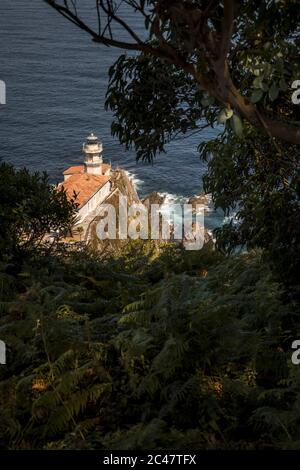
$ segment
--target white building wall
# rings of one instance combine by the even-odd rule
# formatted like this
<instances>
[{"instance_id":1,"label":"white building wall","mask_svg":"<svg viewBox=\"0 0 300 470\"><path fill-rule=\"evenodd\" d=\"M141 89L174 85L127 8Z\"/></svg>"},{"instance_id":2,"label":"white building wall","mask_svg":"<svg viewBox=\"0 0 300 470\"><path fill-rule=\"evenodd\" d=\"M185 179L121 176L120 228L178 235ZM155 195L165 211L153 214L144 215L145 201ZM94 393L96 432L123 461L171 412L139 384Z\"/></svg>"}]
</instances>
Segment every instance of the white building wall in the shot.
<instances>
[{"instance_id":1,"label":"white building wall","mask_svg":"<svg viewBox=\"0 0 300 470\"><path fill-rule=\"evenodd\" d=\"M102 164L100 163L97 165L90 165L86 163L86 172L87 174L102 175Z\"/></svg>"},{"instance_id":2,"label":"white building wall","mask_svg":"<svg viewBox=\"0 0 300 470\"><path fill-rule=\"evenodd\" d=\"M78 214L78 223L82 222L93 210L95 210L98 205L109 195L111 187L111 181L109 181L103 186L94 194L92 198L91 198L79 209Z\"/></svg>"}]
</instances>

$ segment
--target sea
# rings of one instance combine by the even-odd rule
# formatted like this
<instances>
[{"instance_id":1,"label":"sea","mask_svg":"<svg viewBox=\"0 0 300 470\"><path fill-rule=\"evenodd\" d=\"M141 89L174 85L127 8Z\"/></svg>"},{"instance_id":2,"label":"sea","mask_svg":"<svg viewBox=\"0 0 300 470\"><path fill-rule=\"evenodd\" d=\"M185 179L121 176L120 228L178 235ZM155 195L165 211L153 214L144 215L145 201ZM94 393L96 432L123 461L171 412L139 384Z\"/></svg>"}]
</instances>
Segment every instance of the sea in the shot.
<instances>
[{"instance_id":1,"label":"sea","mask_svg":"<svg viewBox=\"0 0 300 470\"><path fill-rule=\"evenodd\" d=\"M104 160L127 170L141 198L154 191L165 195L167 200L173 202L186 201L189 197L203 193L202 178L206 171L205 164L200 160L197 148L200 142L214 138L219 133L219 129L207 129L200 134L179 137L166 147L167 152L158 155L153 164L137 162L134 150L127 151L111 133L112 114L105 110L104 104L108 81L108 70L123 51L95 44L87 34L68 22L41 0L0 0L0 79L6 83L6 105L0 105L0 160L11 163L18 168L26 167L31 171L46 171L54 184L62 180L62 172L69 165L82 163L82 145L90 131L96 133L103 143L104 151ZM96 17L95 0L77 0L78 11L82 17L93 25ZM120 12L142 37L144 32L143 22L139 16L120 2ZM214 209L210 202L204 224L210 230L220 225L225 217ZM114 29L119 38L128 39L120 28Z\"/></svg>"}]
</instances>

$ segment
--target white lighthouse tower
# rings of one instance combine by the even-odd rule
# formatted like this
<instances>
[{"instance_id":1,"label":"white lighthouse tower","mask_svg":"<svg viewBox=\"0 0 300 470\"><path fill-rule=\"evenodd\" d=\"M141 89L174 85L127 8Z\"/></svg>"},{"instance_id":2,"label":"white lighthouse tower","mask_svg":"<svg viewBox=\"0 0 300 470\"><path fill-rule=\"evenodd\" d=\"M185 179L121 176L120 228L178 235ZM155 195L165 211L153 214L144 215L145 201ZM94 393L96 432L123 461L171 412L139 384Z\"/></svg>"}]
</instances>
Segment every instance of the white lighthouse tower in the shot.
<instances>
[{"instance_id":1,"label":"white lighthouse tower","mask_svg":"<svg viewBox=\"0 0 300 470\"><path fill-rule=\"evenodd\" d=\"M97 136L92 132L87 138L86 142L83 145L85 172L89 174L102 175L102 166L103 160L102 156L103 148L101 141L99 141Z\"/></svg>"}]
</instances>

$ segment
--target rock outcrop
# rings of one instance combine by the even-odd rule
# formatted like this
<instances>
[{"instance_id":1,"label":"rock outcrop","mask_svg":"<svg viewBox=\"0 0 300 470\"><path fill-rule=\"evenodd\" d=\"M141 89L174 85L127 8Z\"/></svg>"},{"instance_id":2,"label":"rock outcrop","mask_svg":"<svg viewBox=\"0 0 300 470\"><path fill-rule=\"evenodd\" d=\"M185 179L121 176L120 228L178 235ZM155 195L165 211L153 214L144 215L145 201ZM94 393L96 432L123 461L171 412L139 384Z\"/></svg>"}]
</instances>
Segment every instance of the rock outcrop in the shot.
<instances>
[{"instance_id":1,"label":"rock outcrop","mask_svg":"<svg viewBox=\"0 0 300 470\"><path fill-rule=\"evenodd\" d=\"M130 205L134 203L139 203L141 202L138 195L134 185L133 183L127 174L124 170L119 169L112 172L112 176L111 178L113 185L113 189L118 189L122 195L127 197L128 201L129 206Z\"/></svg>"},{"instance_id":2,"label":"rock outcrop","mask_svg":"<svg viewBox=\"0 0 300 470\"><path fill-rule=\"evenodd\" d=\"M114 170L111 179L113 184L112 187L112 191L108 197L101 204L108 204L114 207L116 214L116 223L118 228L119 218L119 203L120 197L127 197L128 206L135 204L141 203L140 199L132 182L124 170ZM85 231L85 240L93 249L101 252L105 251L109 252L113 251L115 252L121 249L129 240L111 239L102 240L98 238L97 230L97 226L102 217L99 213L99 210L96 209L86 222Z\"/></svg>"},{"instance_id":3,"label":"rock outcrop","mask_svg":"<svg viewBox=\"0 0 300 470\"><path fill-rule=\"evenodd\" d=\"M165 197L156 192L152 192L143 199L142 202L147 208L149 210L152 204L158 204L160 205L164 203L165 201Z\"/></svg>"}]
</instances>

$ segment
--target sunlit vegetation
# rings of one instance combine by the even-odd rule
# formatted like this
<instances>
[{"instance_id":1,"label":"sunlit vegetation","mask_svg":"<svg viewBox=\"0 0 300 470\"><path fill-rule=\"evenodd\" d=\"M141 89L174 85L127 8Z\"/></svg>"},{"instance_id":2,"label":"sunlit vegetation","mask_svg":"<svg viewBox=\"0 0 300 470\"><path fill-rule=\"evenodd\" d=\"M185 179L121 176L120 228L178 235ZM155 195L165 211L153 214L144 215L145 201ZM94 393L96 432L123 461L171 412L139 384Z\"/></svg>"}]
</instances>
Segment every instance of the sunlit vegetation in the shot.
<instances>
[{"instance_id":1,"label":"sunlit vegetation","mask_svg":"<svg viewBox=\"0 0 300 470\"><path fill-rule=\"evenodd\" d=\"M0 366L0 444L2 448L19 449L89 449L248 448L298 448L300 411L299 406L300 369L291 364L290 342L299 321L292 301L287 301L282 287L273 277L258 251L226 258L208 245L201 251L188 253L176 245L168 244L158 249L150 242L132 242L118 258L105 259L87 251L35 259L20 266L1 261L0 335L8 347L7 366Z\"/></svg>"}]
</instances>

